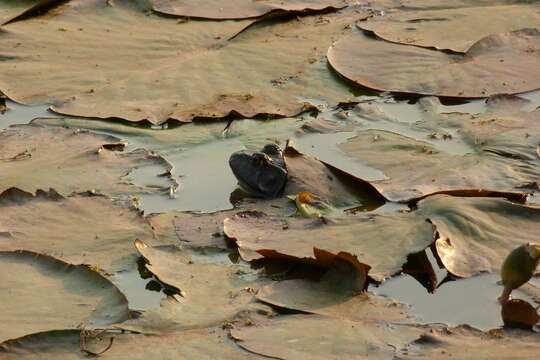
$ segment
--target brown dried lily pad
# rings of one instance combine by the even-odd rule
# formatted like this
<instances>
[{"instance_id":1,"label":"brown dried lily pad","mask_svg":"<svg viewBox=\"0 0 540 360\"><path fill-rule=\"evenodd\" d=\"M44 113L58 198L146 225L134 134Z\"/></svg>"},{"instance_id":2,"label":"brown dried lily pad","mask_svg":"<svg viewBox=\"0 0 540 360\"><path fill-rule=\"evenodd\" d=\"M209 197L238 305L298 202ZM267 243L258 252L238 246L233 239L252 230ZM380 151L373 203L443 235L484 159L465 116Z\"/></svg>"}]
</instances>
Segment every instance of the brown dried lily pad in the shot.
<instances>
[{"instance_id":1,"label":"brown dried lily pad","mask_svg":"<svg viewBox=\"0 0 540 360\"><path fill-rule=\"evenodd\" d=\"M309 192L314 194L321 200L337 207L356 205L360 202L367 208L374 209L384 204L385 200L375 188L370 183L343 172L341 170L327 166L323 163L315 158L301 153L294 148L294 143L286 148L284 157L288 172L288 181L284 191L286 195L295 195L301 192Z\"/></svg>"},{"instance_id":2,"label":"brown dried lily pad","mask_svg":"<svg viewBox=\"0 0 540 360\"><path fill-rule=\"evenodd\" d=\"M319 280L299 279L277 281L262 287L256 295L258 300L278 307L352 320L378 320L395 321L407 318L407 310L405 306L363 291L367 285L367 272L365 267L360 271L350 263L337 257L324 275Z\"/></svg>"},{"instance_id":3,"label":"brown dried lily pad","mask_svg":"<svg viewBox=\"0 0 540 360\"><path fill-rule=\"evenodd\" d=\"M525 28L535 28L540 22L540 6L535 3L512 3L514 4L486 6L430 9L421 11L398 11L388 14L383 17L373 17L367 21L356 23L360 29L374 32L378 36L389 41L425 47L433 47L437 49L447 49L459 52L466 52L475 42L491 34L518 30Z\"/></svg>"},{"instance_id":4,"label":"brown dried lily pad","mask_svg":"<svg viewBox=\"0 0 540 360\"><path fill-rule=\"evenodd\" d=\"M119 204L114 204L105 196L94 196L88 193L75 195L64 198L53 190L48 192L38 191L35 196L14 188L0 193L0 230L9 235L0 242L0 250L30 250L51 255L73 264L86 264L108 272L123 270L132 266L136 260L136 254L132 244L135 239L153 239L153 231L137 209Z\"/></svg>"},{"instance_id":5,"label":"brown dried lily pad","mask_svg":"<svg viewBox=\"0 0 540 360\"><path fill-rule=\"evenodd\" d=\"M270 357L282 359L301 359L328 360L349 359L353 360L370 359L389 359L395 357L407 343L418 337L422 330L413 327L395 326L391 327L384 323L368 322L357 322L319 316L293 315L276 318L255 326L231 329L231 335L240 347L252 352Z\"/></svg>"},{"instance_id":6,"label":"brown dried lily pad","mask_svg":"<svg viewBox=\"0 0 540 360\"><path fill-rule=\"evenodd\" d=\"M50 15L40 18L47 21L28 20L4 26L8 32L3 38L3 55L8 58L0 63L0 89L13 100L23 103L54 103L53 110L65 114L103 118L120 118L135 122L145 120L158 125L170 119L186 122L196 118L220 118L232 114L250 118L262 114L292 116L312 107L305 99L318 99L333 105L350 96L346 85L336 81L324 60L324 54L334 38L345 32L344 26L368 15L349 11L287 21L271 26L252 27L229 41L253 21L190 21L178 23L177 19L145 15L145 5L125 0L115 0L115 6L108 6L103 0L72 0Z\"/></svg>"},{"instance_id":7,"label":"brown dried lily pad","mask_svg":"<svg viewBox=\"0 0 540 360\"><path fill-rule=\"evenodd\" d=\"M125 144L115 137L83 131L59 128L48 128L37 125L14 125L0 133L0 171L2 178L0 185L0 192L14 186L31 193L39 189L53 188L62 194L92 190L97 190L111 195L130 194L142 191L156 191L155 188L137 186L121 179L133 169L143 167L158 167L156 175L170 169L170 165L162 158L141 148L128 153L122 151ZM171 179L171 185L175 182Z\"/></svg>"},{"instance_id":8,"label":"brown dried lily pad","mask_svg":"<svg viewBox=\"0 0 540 360\"><path fill-rule=\"evenodd\" d=\"M332 217L316 219L271 217L255 212L241 212L230 218L224 220L224 233L235 242L241 250L256 252L259 256L291 258L319 262L316 251L320 249L340 258L340 254L355 258L361 263L370 266L369 276L377 280L382 280L400 271L407 260L407 255L424 250L434 241L433 226L421 218L415 218L409 214L385 215L365 215Z\"/></svg>"},{"instance_id":9,"label":"brown dried lily pad","mask_svg":"<svg viewBox=\"0 0 540 360\"><path fill-rule=\"evenodd\" d=\"M238 19L253 18L261 16L271 12L309 12L342 8L348 4L343 0L289 0L285 2L277 0L232 0L225 2L218 0L151 0L153 10L164 14L189 17L212 19Z\"/></svg>"},{"instance_id":10,"label":"brown dried lily pad","mask_svg":"<svg viewBox=\"0 0 540 360\"><path fill-rule=\"evenodd\" d=\"M173 247L152 247L140 241L136 241L134 245L147 262L146 267L161 281L176 290L177 294L164 300L158 309L147 311L138 319L126 322L120 325L124 329L150 333L159 333L173 330L199 328L220 325L240 312L262 306L253 303L254 295L253 282L242 279L237 273L234 266L228 267L212 264L202 264L191 260L188 254Z\"/></svg>"},{"instance_id":11,"label":"brown dried lily pad","mask_svg":"<svg viewBox=\"0 0 540 360\"><path fill-rule=\"evenodd\" d=\"M193 359L210 360L214 359L235 360L247 360L260 359L260 357L248 354L234 346L231 342L226 340L227 335L220 329L197 329L186 331L165 333L158 336L152 335L119 333L83 334L75 330L58 330L32 334L0 344L0 353L8 359L19 359L24 360L35 359L37 353L41 358L56 359L78 359L91 357L103 352L103 358L114 360L178 359ZM85 340L81 345L81 338ZM81 348L85 355L81 354ZM113 344L108 348L109 344Z\"/></svg>"},{"instance_id":12,"label":"brown dried lily pad","mask_svg":"<svg viewBox=\"0 0 540 360\"><path fill-rule=\"evenodd\" d=\"M456 155L437 150L432 144L390 132L374 130L360 132L357 136L338 146L341 150L365 164L381 170L389 179L370 182L374 187L389 200L398 201L408 201L435 193L451 193L459 195L491 196L489 192L514 199L524 198L528 188L537 184L540 177L540 159L537 154L540 137L540 111L523 112L518 108L523 104L514 99L492 98L486 112L480 115L460 114L438 114L419 122L419 126L430 128L457 128L457 133L470 148L471 153L464 155ZM453 141L452 139L439 141Z\"/></svg>"},{"instance_id":13,"label":"brown dried lily pad","mask_svg":"<svg viewBox=\"0 0 540 360\"><path fill-rule=\"evenodd\" d=\"M540 208L532 207L513 203L503 199L493 198L463 198L439 195L423 199L418 205L417 216L428 218L436 228L440 238L435 243L438 255L444 265L452 274L462 277L468 277L483 271L491 271L499 268L510 251L518 246L528 242L537 242L540 231Z\"/></svg>"},{"instance_id":14,"label":"brown dried lily pad","mask_svg":"<svg viewBox=\"0 0 540 360\"><path fill-rule=\"evenodd\" d=\"M529 70L540 67L540 32L534 28L515 31L490 35L474 43L465 54L454 54L402 44L398 44L376 39L360 32L355 32L342 38L330 48L327 55L329 63L339 74L360 85L377 90L416 94L456 97L479 98L501 93L518 93L540 88L540 73Z\"/></svg>"},{"instance_id":15,"label":"brown dried lily pad","mask_svg":"<svg viewBox=\"0 0 540 360\"><path fill-rule=\"evenodd\" d=\"M0 255L0 272L2 276L0 283L0 298L3 310L0 319L3 325L0 330L0 342L16 338L30 333L56 329L75 329L79 327L95 328L126 320L129 315L127 300L123 294L107 280L97 273L83 266L75 266L45 255L27 251L6 252L2 251Z\"/></svg>"},{"instance_id":16,"label":"brown dried lily pad","mask_svg":"<svg viewBox=\"0 0 540 360\"><path fill-rule=\"evenodd\" d=\"M492 330L486 333L465 325L454 328L432 329L411 344L409 353L399 357L407 360L419 360L424 359L435 360L452 358L453 359L471 359L490 360L495 358L502 360L511 360L518 359L531 360L536 359L540 350L540 335L529 331L515 330Z\"/></svg>"}]
</instances>

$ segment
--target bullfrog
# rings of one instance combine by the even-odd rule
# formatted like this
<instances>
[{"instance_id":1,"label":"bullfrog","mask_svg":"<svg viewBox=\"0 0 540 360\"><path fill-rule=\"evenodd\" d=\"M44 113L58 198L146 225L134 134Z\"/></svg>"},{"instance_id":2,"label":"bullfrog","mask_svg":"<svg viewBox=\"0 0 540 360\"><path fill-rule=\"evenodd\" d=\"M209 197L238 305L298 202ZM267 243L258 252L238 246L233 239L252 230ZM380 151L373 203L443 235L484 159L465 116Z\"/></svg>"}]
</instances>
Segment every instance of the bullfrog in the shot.
<instances>
[{"instance_id":1,"label":"bullfrog","mask_svg":"<svg viewBox=\"0 0 540 360\"><path fill-rule=\"evenodd\" d=\"M241 188L249 194L256 197L265 198L276 198L282 196L288 178L288 174L282 150L277 144L266 144L261 151L243 150L235 152L229 157L229 165Z\"/></svg>"}]
</instances>

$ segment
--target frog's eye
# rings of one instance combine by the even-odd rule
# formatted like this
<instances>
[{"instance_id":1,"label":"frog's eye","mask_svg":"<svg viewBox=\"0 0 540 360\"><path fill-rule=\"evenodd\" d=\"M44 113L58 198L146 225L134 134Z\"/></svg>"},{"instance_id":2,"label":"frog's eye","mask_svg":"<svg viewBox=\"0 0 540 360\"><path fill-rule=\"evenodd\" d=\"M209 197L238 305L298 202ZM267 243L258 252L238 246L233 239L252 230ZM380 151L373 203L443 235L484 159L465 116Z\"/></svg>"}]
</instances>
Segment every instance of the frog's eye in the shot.
<instances>
[{"instance_id":1,"label":"frog's eye","mask_svg":"<svg viewBox=\"0 0 540 360\"><path fill-rule=\"evenodd\" d=\"M264 157L259 154L254 154L252 158L252 164L253 166L258 167L262 166L264 162Z\"/></svg>"}]
</instances>

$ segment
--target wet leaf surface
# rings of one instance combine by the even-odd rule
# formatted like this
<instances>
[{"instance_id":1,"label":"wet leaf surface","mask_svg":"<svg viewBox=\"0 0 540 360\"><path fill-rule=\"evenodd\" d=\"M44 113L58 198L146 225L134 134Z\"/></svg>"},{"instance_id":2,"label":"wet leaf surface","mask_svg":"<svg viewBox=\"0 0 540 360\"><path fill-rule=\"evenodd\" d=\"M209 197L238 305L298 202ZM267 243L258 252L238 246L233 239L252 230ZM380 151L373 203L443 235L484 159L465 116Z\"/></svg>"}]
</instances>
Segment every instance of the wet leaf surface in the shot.
<instances>
[{"instance_id":1,"label":"wet leaf surface","mask_svg":"<svg viewBox=\"0 0 540 360\"><path fill-rule=\"evenodd\" d=\"M97 273L84 266L75 266L48 256L28 251L19 251L13 252L1 251L0 256L0 272L2 276L0 296L3 306L3 310L0 316L3 325L0 331L0 341L16 338L31 333L56 329L73 329L81 327L95 328L126 320L128 316L127 299L110 282Z\"/></svg>"},{"instance_id":2,"label":"wet leaf surface","mask_svg":"<svg viewBox=\"0 0 540 360\"><path fill-rule=\"evenodd\" d=\"M0 132L0 165L1 177L0 192L15 186L29 192L34 192L39 189L54 188L62 194L94 190L108 194L117 195L139 192L152 192L157 190L136 186L122 179L126 175L133 169L138 168L157 167L156 177L161 171L167 171L170 165L162 158L142 149L124 153L123 146L108 146L112 144L120 144L120 139L113 137L82 131L58 128L53 129L35 125L17 125Z\"/></svg>"},{"instance_id":3,"label":"wet leaf surface","mask_svg":"<svg viewBox=\"0 0 540 360\"><path fill-rule=\"evenodd\" d=\"M147 359L151 358L170 359L187 358L208 360L215 359L240 360L257 359L262 357L243 351L235 346L221 329L199 329L195 330L162 334L158 336L137 334L104 333L97 337L89 336L86 340L86 349L97 353L106 348L111 338L115 338L112 345L103 355L103 358L115 360L132 359ZM68 330L57 330L34 334L0 344L0 355L7 360L18 359L34 359L38 357L65 359L86 359L90 357L80 351L80 331Z\"/></svg>"},{"instance_id":4,"label":"wet leaf surface","mask_svg":"<svg viewBox=\"0 0 540 360\"><path fill-rule=\"evenodd\" d=\"M517 93L538 89L540 85L540 75L530 72L529 69L538 67L540 63L538 48L540 44L540 33L535 29L525 29L511 32L492 34L474 43L465 54L451 54L435 50L421 48L416 46L392 43L376 39L360 32L355 32L342 38L328 50L328 61L335 70L344 77L360 85L377 90L415 94L473 98L480 98L501 93ZM524 78L523 74L530 74Z\"/></svg>"},{"instance_id":5,"label":"wet leaf surface","mask_svg":"<svg viewBox=\"0 0 540 360\"><path fill-rule=\"evenodd\" d=\"M218 0L207 0L203 1L191 0L151 0L153 10L164 14L188 17L215 19L235 19L252 18L261 16L271 12L309 12L341 8L346 5L346 1L342 0L295 0L286 2L273 0L232 0L225 3Z\"/></svg>"},{"instance_id":6,"label":"wet leaf surface","mask_svg":"<svg viewBox=\"0 0 540 360\"><path fill-rule=\"evenodd\" d=\"M398 201L407 201L433 193L466 190L483 190L504 192L525 193L531 192L527 188L533 186L540 177L540 159L536 154L540 138L538 132L540 111L524 112L519 109L523 103L513 98L503 99L493 98L486 112L478 115L462 114L427 114L414 126L426 129L455 129L462 142L468 145L472 152L464 155L450 154L437 148L437 143L455 141L452 135L447 139L440 137L429 142L427 136L425 140L419 140L387 131L375 130L359 132L357 136L338 146L348 155L358 159L363 163L381 170L389 179L371 182L373 186L389 200Z\"/></svg>"},{"instance_id":7,"label":"wet leaf surface","mask_svg":"<svg viewBox=\"0 0 540 360\"><path fill-rule=\"evenodd\" d=\"M394 326L373 322L356 322L318 316L293 315L281 317L256 326L233 329L231 335L241 347L258 354L283 359L364 359L368 357L372 359L386 359L391 358L407 343L416 338L420 332L418 328L410 327Z\"/></svg>"},{"instance_id":8,"label":"wet leaf surface","mask_svg":"<svg viewBox=\"0 0 540 360\"><path fill-rule=\"evenodd\" d=\"M0 242L0 250L30 250L51 255L73 264L87 264L107 272L113 272L130 267L135 263L137 255L132 242L137 238L151 240L153 236L152 230L139 211L132 207L119 204L115 205L106 197L81 194L64 198L53 191L46 193L41 191L35 196L16 189L11 189L0 194L0 222L4 232L10 234L8 238Z\"/></svg>"},{"instance_id":9,"label":"wet leaf surface","mask_svg":"<svg viewBox=\"0 0 540 360\"><path fill-rule=\"evenodd\" d=\"M492 6L464 7L431 9L422 11L398 11L385 16L372 18L368 21L356 23L360 29L372 31L381 38L394 42L425 47L434 47L438 49L448 49L458 52L465 52L477 41L492 34L536 27L540 21L539 7L536 3L518 2L513 1L511 5L501 5L496 3ZM451 6L448 1L440 2L441 6Z\"/></svg>"}]
</instances>

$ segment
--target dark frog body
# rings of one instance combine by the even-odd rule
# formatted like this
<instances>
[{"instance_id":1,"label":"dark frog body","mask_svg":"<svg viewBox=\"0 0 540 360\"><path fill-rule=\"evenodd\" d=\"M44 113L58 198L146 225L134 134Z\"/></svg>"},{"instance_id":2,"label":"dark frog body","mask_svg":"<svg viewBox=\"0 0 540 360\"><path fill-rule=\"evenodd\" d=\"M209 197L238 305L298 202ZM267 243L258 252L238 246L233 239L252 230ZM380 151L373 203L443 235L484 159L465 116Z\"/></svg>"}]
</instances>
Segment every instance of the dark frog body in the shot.
<instances>
[{"instance_id":1,"label":"dark frog body","mask_svg":"<svg viewBox=\"0 0 540 360\"><path fill-rule=\"evenodd\" d=\"M268 144L260 151L243 150L233 153L230 157L229 164L235 177L238 181L241 188L253 196L264 198L275 198L281 196L286 183L288 175L281 148L275 144Z\"/></svg>"}]
</instances>

